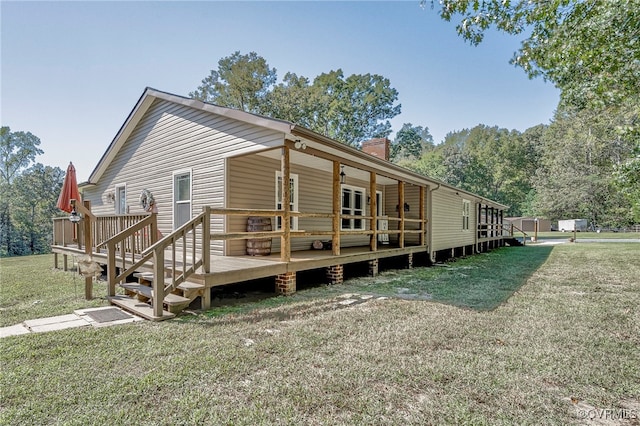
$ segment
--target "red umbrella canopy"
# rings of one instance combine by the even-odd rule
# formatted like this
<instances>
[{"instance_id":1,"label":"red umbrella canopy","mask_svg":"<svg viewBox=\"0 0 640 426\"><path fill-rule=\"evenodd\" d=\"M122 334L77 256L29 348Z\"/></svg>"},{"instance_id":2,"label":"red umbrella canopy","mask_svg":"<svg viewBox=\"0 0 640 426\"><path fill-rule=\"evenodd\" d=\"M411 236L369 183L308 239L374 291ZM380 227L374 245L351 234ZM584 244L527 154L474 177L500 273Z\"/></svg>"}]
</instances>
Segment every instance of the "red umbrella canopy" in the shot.
<instances>
[{"instance_id":1,"label":"red umbrella canopy","mask_svg":"<svg viewBox=\"0 0 640 426\"><path fill-rule=\"evenodd\" d=\"M68 167L66 173L63 183L62 189L57 202L57 208L68 213L72 211L70 200L74 199L80 201L80 196L77 183L76 172L75 168L71 162Z\"/></svg>"}]
</instances>

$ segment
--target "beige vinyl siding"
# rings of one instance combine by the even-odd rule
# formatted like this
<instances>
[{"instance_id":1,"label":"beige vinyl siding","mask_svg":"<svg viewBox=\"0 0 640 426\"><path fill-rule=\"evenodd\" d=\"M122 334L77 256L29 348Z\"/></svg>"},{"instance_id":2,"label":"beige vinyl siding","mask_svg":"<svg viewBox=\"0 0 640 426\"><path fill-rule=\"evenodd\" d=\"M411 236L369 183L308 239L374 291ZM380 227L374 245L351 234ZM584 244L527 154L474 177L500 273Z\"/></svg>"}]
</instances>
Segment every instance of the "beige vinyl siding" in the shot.
<instances>
[{"instance_id":1,"label":"beige vinyl siding","mask_svg":"<svg viewBox=\"0 0 640 426\"><path fill-rule=\"evenodd\" d=\"M432 246L431 251L436 251L475 244L476 217L477 207L476 203L473 199L469 199L470 205L469 230L462 230L463 222L462 218L463 206L463 197L453 192L442 189L432 191L432 213L433 217L432 234Z\"/></svg>"},{"instance_id":2,"label":"beige vinyl siding","mask_svg":"<svg viewBox=\"0 0 640 426\"><path fill-rule=\"evenodd\" d=\"M419 219L420 215L420 187L416 185L405 184L405 203L409 204L410 208L410 212L405 212L405 218L410 219ZM398 184L385 186L385 214L391 217L399 217L399 212L395 210L398 205ZM405 234L405 245L415 245L419 244L419 234ZM419 229L419 223L405 223L405 230L414 230ZM397 230L399 225L398 221L389 221L389 229ZM390 234L390 241L394 243L398 243L398 234ZM425 199L425 216L427 211L426 206L426 196Z\"/></svg>"},{"instance_id":3,"label":"beige vinyl siding","mask_svg":"<svg viewBox=\"0 0 640 426\"><path fill-rule=\"evenodd\" d=\"M276 171L280 169L280 161L257 155L228 159L229 177L229 189L228 206L234 208L275 209L275 187ZM291 163L291 174L298 174L298 203L300 212L332 213L332 178L331 173L321 171ZM332 219L316 218L299 218L298 229L310 231L324 230L331 231L332 227ZM330 240L331 236L317 236L313 237L292 238L292 251L306 250L310 249L312 241L317 239L324 240ZM369 245L369 236L343 236L341 243L342 247ZM246 215L230 218L228 231L233 232L246 230L247 219ZM227 255L244 255L246 243L242 241L230 241ZM368 182L351 179L349 185L361 187L368 193ZM280 239L275 237L272 241L272 252L280 251ZM275 220L272 220L272 228L275 229ZM366 215L370 214L367 207Z\"/></svg>"},{"instance_id":4,"label":"beige vinyl siding","mask_svg":"<svg viewBox=\"0 0 640 426\"><path fill-rule=\"evenodd\" d=\"M173 171L192 169L192 217L200 213L205 205L224 207L225 193L225 158L237 152L263 148L281 142L284 136L280 133L164 100L156 100L139 122L95 186L89 186L84 191L85 199L91 200L93 211L97 214L114 214L114 205L106 201L106 193L114 190L114 184L127 184L127 206L130 213L143 213L138 196L144 188L153 193L158 207L158 225L162 235L172 232L173 204ZM222 217L213 217L212 222L212 231L223 231ZM212 247L215 253L222 254L222 242L216 242Z\"/></svg>"}]
</instances>

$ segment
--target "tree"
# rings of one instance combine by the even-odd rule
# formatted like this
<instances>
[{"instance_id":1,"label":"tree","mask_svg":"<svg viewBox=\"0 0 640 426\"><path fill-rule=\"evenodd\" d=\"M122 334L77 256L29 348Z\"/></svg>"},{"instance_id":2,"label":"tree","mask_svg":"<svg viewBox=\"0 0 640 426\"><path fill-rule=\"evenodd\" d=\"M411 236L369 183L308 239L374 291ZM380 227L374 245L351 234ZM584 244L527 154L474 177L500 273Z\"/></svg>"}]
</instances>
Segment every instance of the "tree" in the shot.
<instances>
[{"instance_id":1,"label":"tree","mask_svg":"<svg viewBox=\"0 0 640 426\"><path fill-rule=\"evenodd\" d=\"M428 127L414 126L410 123L405 123L397 133L395 138L391 146L391 160L396 162L416 160L420 158L426 152L434 148L433 138L429 131Z\"/></svg>"},{"instance_id":2,"label":"tree","mask_svg":"<svg viewBox=\"0 0 640 426\"><path fill-rule=\"evenodd\" d=\"M393 105L398 97L398 92L390 86L390 81L382 76L369 74L359 75L354 74L344 79L343 70L339 69L328 73L324 73L314 79L312 88L313 96L318 102L316 110L311 121L311 129L322 134L351 146L359 146L362 141L368 139L388 136L391 132L391 125L389 120L399 114L401 110L401 105Z\"/></svg>"},{"instance_id":3,"label":"tree","mask_svg":"<svg viewBox=\"0 0 640 426\"><path fill-rule=\"evenodd\" d=\"M614 183L616 187L621 193L631 204L633 220L637 223L640 223L640 147L636 146L633 155L616 167L614 178Z\"/></svg>"},{"instance_id":4,"label":"tree","mask_svg":"<svg viewBox=\"0 0 640 426\"><path fill-rule=\"evenodd\" d=\"M36 156L44 152L37 147L41 144L40 139L29 132L12 132L8 126L4 126L0 128L0 182L11 185L13 180L20 171L25 169L34 161Z\"/></svg>"},{"instance_id":5,"label":"tree","mask_svg":"<svg viewBox=\"0 0 640 426\"><path fill-rule=\"evenodd\" d=\"M627 99L636 98L640 90L640 9L636 0L596 1L563 0L547 1L506 1L498 0L472 1L440 0L440 16L448 22L456 16L462 16L456 30L463 38L477 46L483 39L484 33L491 25L509 34L517 35L525 32L529 34L511 60L513 64L522 67L530 77L541 76L557 85L562 91L562 97L570 104L583 107L619 105Z\"/></svg>"},{"instance_id":6,"label":"tree","mask_svg":"<svg viewBox=\"0 0 640 426\"><path fill-rule=\"evenodd\" d=\"M3 125L0 129L0 193L2 197L0 200L0 254L8 254L13 253L14 245L16 238L13 231L14 224L12 218L12 206L15 200L15 188L14 181L16 177L34 161L36 156L42 153L42 150L38 148L40 142L39 138L28 132L11 132L10 127Z\"/></svg>"},{"instance_id":7,"label":"tree","mask_svg":"<svg viewBox=\"0 0 640 426\"><path fill-rule=\"evenodd\" d=\"M579 217L588 219L595 224L614 226L624 226L632 220L632 210L630 204L615 187L614 172L629 156L632 148L630 142L621 138L610 115L598 115L589 110L560 109L545 134L543 140L544 147L539 168L534 179L536 194L533 204L534 210L539 214L555 219L571 217Z\"/></svg>"},{"instance_id":8,"label":"tree","mask_svg":"<svg viewBox=\"0 0 640 426\"><path fill-rule=\"evenodd\" d=\"M419 160L402 162L410 169L499 202L509 206L509 214L518 215L531 203L532 177L535 173L539 159L540 152L541 136L544 126L537 126L522 133L518 131L480 125L470 129L465 129L447 134L443 143L424 153Z\"/></svg>"},{"instance_id":9,"label":"tree","mask_svg":"<svg viewBox=\"0 0 640 426\"><path fill-rule=\"evenodd\" d=\"M263 112L267 115L298 124L305 127L311 128L316 120L316 113L318 102L311 87L310 80L303 76L297 76L296 74L288 72L284 77L282 82L275 86L272 91L267 94L265 98L265 103L262 107Z\"/></svg>"},{"instance_id":10,"label":"tree","mask_svg":"<svg viewBox=\"0 0 640 426\"><path fill-rule=\"evenodd\" d=\"M293 122L349 145L358 146L364 140L377 137L386 137L392 132L389 120L400 113L401 105L394 105L398 97L397 91L390 86L389 80L379 75L371 74L344 76L341 69L319 75L310 84L310 79L288 72L282 82L276 85L276 69L270 69L265 60L252 51L248 56L236 52L229 57L220 60L218 71L213 71L190 96L208 102Z\"/></svg>"},{"instance_id":11,"label":"tree","mask_svg":"<svg viewBox=\"0 0 640 426\"><path fill-rule=\"evenodd\" d=\"M237 51L230 56L220 59L218 63L218 71L211 70L209 76L202 80L202 84L195 91L190 93L190 97L204 101L253 113L261 113L261 105L270 89L276 83L276 68L270 69L266 61L254 52L244 55Z\"/></svg>"},{"instance_id":12,"label":"tree","mask_svg":"<svg viewBox=\"0 0 640 426\"><path fill-rule=\"evenodd\" d=\"M471 1L441 0L439 8L441 17L448 21L460 15L457 31L463 38L476 45L482 41L485 31L492 26L509 34L528 34L510 62L522 68L530 78L540 76L556 85L561 91L560 109L607 119L609 124L600 121L600 125L609 125L604 139L613 145L609 149L613 152L618 151L627 157L619 158L617 189L626 194L630 203L638 203L633 179L626 178L626 170L634 170L635 158L628 152L624 153L618 148L631 145L640 151L640 27L640 10L637 0L593 1L570 0L530 1L475 0ZM573 182L585 190L607 190L616 192L609 175L602 175L602 185L593 186L600 171L612 172L610 167L596 165L598 173L587 172L595 165L587 163L575 176L592 176L586 182ZM609 194L607 212L625 208L613 206L619 202L617 194ZM571 141L574 137L565 133L561 142ZM567 175L567 181L557 181L558 185L568 184L573 176ZM539 195L528 198L539 204L542 200ZM623 220L624 214L618 214L613 220ZM548 187L538 180L539 190ZM573 209L580 205L579 200L573 200ZM564 176L566 170L558 169L558 176ZM554 193L552 185L546 193L550 196ZM569 122L563 118L561 126L566 127ZM547 173L555 170L547 167ZM583 135L582 141L590 140ZM586 152L592 152L588 146ZM602 203L594 205L602 207Z\"/></svg>"},{"instance_id":13,"label":"tree","mask_svg":"<svg viewBox=\"0 0 640 426\"><path fill-rule=\"evenodd\" d=\"M14 248L14 254L35 254L48 252L50 247L50 238L52 230L51 218L60 213L57 207L57 195L60 193L64 177L64 171L57 167L44 166L39 162L18 176L15 181L15 200L12 217L15 222L16 234L20 236L20 244Z\"/></svg>"}]
</instances>

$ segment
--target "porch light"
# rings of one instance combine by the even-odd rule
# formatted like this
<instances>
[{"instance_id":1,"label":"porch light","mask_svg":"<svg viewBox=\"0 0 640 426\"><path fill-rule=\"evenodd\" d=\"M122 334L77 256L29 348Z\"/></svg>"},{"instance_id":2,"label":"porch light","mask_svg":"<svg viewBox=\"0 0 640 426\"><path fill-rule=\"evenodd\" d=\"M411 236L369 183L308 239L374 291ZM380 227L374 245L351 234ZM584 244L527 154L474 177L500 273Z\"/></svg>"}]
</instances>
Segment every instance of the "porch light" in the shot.
<instances>
[{"instance_id":1,"label":"porch light","mask_svg":"<svg viewBox=\"0 0 640 426\"><path fill-rule=\"evenodd\" d=\"M69 218L70 222L74 223L78 223L81 219L80 215L76 212L75 205L69 216Z\"/></svg>"},{"instance_id":2,"label":"porch light","mask_svg":"<svg viewBox=\"0 0 640 426\"><path fill-rule=\"evenodd\" d=\"M346 179L346 175L344 171L344 166L341 166L340 180L340 184L345 184Z\"/></svg>"}]
</instances>

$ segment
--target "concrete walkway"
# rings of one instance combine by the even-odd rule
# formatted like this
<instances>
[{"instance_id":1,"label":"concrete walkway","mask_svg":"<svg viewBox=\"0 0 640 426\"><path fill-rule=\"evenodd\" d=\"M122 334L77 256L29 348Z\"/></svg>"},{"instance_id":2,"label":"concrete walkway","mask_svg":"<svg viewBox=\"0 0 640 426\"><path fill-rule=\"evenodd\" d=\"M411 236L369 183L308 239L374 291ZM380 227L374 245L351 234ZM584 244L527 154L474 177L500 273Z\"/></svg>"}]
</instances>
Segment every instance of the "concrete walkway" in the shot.
<instances>
[{"instance_id":1,"label":"concrete walkway","mask_svg":"<svg viewBox=\"0 0 640 426\"><path fill-rule=\"evenodd\" d=\"M106 307L82 309L74 311L74 313L70 314L24 321L25 322L16 325L0 328L0 338L33 333L39 333L52 331L73 328L89 326L98 327L103 327L140 321L144 319L113 306ZM90 315L99 311L113 310L113 308L122 312L121 317L127 316L127 318L98 322Z\"/></svg>"}]
</instances>

